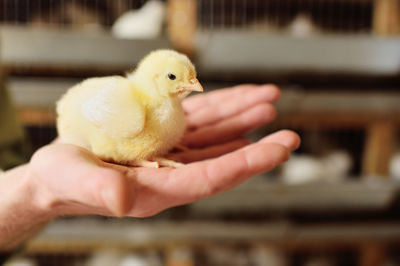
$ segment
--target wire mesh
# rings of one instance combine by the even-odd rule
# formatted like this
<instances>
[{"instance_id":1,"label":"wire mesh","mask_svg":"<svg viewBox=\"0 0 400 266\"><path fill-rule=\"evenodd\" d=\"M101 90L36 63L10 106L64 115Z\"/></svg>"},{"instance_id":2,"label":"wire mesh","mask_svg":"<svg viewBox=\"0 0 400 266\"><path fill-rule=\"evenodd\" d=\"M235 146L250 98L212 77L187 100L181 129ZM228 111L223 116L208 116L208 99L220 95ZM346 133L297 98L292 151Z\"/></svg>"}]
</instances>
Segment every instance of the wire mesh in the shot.
<instances>
[{"instance_id":1,"label":"wire mesh","mask_svg":"<svg viewBox=\"0 0 400 266\"><path fill-rule=\"evenodd\" d=\"M267 1L255 0L234 0L230 1L220 0L199 0L198 4L199 8L199 26L206 29L221 28L236 29L241 28L260 31L269 32L274 28L274 32L285 32L296 26L313 28L320 33L341 34L370 33L372 30L372 19L373 1L345 0L271 0Z\"/></svg>"},{"instance_id":2,"label":"wire mesh","mask_svg":"<svg viewBox=\"0 0 400 266\"><path fill-rule=\"evenodd\" d=\"M57 27L81 27L87 24L97 24L102 27L109 28L119 15L126 11L133 9L137 9L143 6L148 0L117 0L113 1L107 0L65 0L61 1L53 0L0 0L0 23L17 25L21 24L25 25L28 24Z\"/></svg>"}]
</instances>

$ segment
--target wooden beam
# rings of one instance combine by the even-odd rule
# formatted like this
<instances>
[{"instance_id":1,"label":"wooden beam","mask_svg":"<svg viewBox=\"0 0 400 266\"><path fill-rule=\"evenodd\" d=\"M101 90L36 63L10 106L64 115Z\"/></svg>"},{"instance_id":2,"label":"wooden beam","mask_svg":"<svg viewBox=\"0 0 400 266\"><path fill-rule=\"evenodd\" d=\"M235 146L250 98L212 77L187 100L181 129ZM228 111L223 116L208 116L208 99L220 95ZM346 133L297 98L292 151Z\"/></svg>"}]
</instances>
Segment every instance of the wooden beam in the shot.
<instances>
[{"instance_id":1,"label":"wooden beam","mask_svg":"<svg viewBox=\"0 0 400 266\"><path fill-rule=\"evenodd\" d=\"M174 48L186 54L191 57L194 55L195 37L197 25L197 0L168 0L168 12L167 16L168 24L168 33L171 41L172 41Z\"/></svg>"},{"instance_id":2,"label":"wooden beam","mask_svg":"<svg viewBox=\"0 0 400 266\"><path fill-rule=\"evenodd\" d=\"M373 21L373 33L377 35L396 35L400 34L400 0L374 0Z\"/></svg>"},{"instance_id":3,"label":"wooden beam","mask_svg":"<svg viewBox=\"0 0 400 266\"><path fill-rule=\"evenodd\" d=\"M387 176L388 174L390 160L395 146L395 134L396 128L394 124L390 121L378 121L370 125L367 130L367 135L366 142L364 147L363 166L363 174L367 176Z\"/></svg>"},{"instance_id":4,"label":"wooden beam","mask_svg":"<svg viewBox=\"0 0 400 266\"><path fill-rule=\"evenodd\" d=\"M23 108L18 110L18 114L20 119L25 126L54 126L55 124L56 118L56 114L54 110L52 109L48 109L42 108L44 109L36 108Z\"/></svg>"},{"instance_id":5,"label":"wooden beam","mask_svg":"<svg viewBox=\"0 0 400 266\"><path fill-rule=\"evenodd\" d=\"M362 266L382 266L386 264L384 264L385 254L385 245L381 243L370 243L366 244L361 248L360 261L359 265Z\"/></svg>"}]
</instances>

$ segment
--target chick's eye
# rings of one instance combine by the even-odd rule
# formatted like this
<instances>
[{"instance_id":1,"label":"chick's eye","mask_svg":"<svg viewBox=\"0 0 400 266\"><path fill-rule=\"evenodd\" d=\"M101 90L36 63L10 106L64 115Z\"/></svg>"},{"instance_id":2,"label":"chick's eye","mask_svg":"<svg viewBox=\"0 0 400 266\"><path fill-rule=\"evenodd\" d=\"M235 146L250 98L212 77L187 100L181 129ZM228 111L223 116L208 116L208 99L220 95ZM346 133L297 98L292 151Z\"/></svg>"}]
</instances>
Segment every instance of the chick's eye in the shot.
<instances>
[{"instance_id":1,"label":"chick's eye","mask_svg":"<svg viewBox=\"0 0 400 266\"><path fill-rule=\"evenodd\" d=\"M176 78L176 76L174 74L170 73L169 72L168 77L170 80L175 80Z\"/></svg>"}]
</instances>

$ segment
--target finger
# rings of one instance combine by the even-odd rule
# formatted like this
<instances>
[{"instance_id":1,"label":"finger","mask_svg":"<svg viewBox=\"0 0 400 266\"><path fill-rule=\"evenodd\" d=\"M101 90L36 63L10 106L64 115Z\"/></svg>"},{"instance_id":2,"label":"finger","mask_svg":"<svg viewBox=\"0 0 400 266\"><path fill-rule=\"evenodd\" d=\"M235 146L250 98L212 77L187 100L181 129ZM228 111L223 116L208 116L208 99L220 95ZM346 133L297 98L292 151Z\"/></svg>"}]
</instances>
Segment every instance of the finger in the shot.
<instances>
[{"instance_id":1,"label":"finger","mask_svg":"<svg viewBox=\"0 0 400 266\"><path fill-rule=\"evenodd\" d=\"M299 135L296 133L292 131L288 130L281 130L277 132L276 132L265 137L258 141L261 143L278 143L286 147L290 150L292 151L296 149L300 146L301 141Z\"/></svg>"},{"instance_id":2,"label":"finger","mask_svg":"<svg viewBox=\"0 0 400 266\"><path fill-rule=\"evenodd\" d=\"M287 148L281 145L272 143L261 143L253 145L248 149L242 149L217 158L205 161L189 164L183 167L175 169L169 172L167 179L155 177L151 180L146 180L147 184L151 184L159 188L158 192L160 197L159 202L164 202L168 207L182 204L190 202L213 195L217 193L225 191L245 181L250 177L263 172L271 170L279 164L287 160L289 156L289 152Z\"/></svg>"},{"instance_id":3,"label":"finger","mask_svg":"<svg viewBox=\"0 0 400 266\"><path fill-rule=\"evenodd\" d=\"M215 104L211 104L203 107L198 110L187 115L187 124L189 128L199 127L206 125L211 124L238 114L258 104L263 103L272 102L270 101L278 96L279 90L272 86L262 86L255 89L248 90L244 93L230 97L229 100L222 100Z\"/></svg>"},{"instance_id":4,"label":"finger","mask_svg":"<svg viewBox=\"0 0 400 266\"><path fill-rule=\"evenodd\" d=\"M233 96L239 95L248 90L254 89L257 85L249 84L245 84L230 88L226 88L220 89L205 93L195 95L187 98L183 101L182 106L186 112L192 112L197 110L204 106L223 100Z\"/></svg>"},{"instance_id":5,"label":"finger","mask_svg":"<svg viewBox=\"0 0 400 266\"><path fill-rule=\"evenodd\" d=\"M225 100L230 99L233 97L239 96L239 97L243 95L243 93L250 92L250 93L256 90L261 89L268 91L269 101L274 103L280 96L280 92L278 88L274 85L264 85L244 84L229 88L221 89L206 93L193 96L188 98L183 101L183 108L187 113L191 113L199 110L204 107L214 104L218 104Z\"/></svg>"},{"instance_id":6,"label":"finger","mask_svg":"<svg viewBox=\"0 0 400 266\"><path fill-rule=\"evenodd\" d=\"M183 144L190 147L202 147L222 143L233 140L261 126L262 125L271 121L275 118L276 114L275 108L270 104L259 104L240 114L222 121L214 125L209 125L187 133L183 139Z\"/></svg>"},{"instance_id":7,"label":"finger","mask_svg":"<svg viewBox=\"0 0 400 266\"><path fill-rule=\"evenodd\" d=\"M250 141L246 139L239 139L230 142L201 149L196 149L178 153L167 156L173 160L180 161L186 163L203 160L217 157L222 155L236 150L248 145Z\"/></svg>"}]
</instances>

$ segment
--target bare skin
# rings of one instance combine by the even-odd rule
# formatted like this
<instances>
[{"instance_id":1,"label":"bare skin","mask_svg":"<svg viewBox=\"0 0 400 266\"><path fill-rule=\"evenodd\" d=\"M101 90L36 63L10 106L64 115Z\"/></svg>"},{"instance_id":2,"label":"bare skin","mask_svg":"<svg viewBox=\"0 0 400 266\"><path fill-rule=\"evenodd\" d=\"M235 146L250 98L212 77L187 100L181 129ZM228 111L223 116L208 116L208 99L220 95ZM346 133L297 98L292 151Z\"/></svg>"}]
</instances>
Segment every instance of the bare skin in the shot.
<instances>
[{"instance_id":1,"label":"bare skin","mask_svg":"<svg viewBox=\"0 0 400 266\"><path fill-rule=\"evenodd\" d=\"M50 220L63 215L85 215L90 214L112 216L148 217L173 206L189 203L231 189L256 174L270 170L288 159L290 153L300 145L299 137L293 132L285 130L274 133L253 144L241 136L274 119L276 113L272 103L279 98L279 90L273 85L258 86L252 85L243 85L235 87L190 97L183 104L187 117L189 128L181 144L188 148L169 154L167 157L186 164L177 168L161 168L129 167L103 162L87 150L71 145L57 143L46 146L36 152L29 163L4 173L0 175L0 246L4 251L15 248L30 237Z\"/></svg>"}]
</instances>

